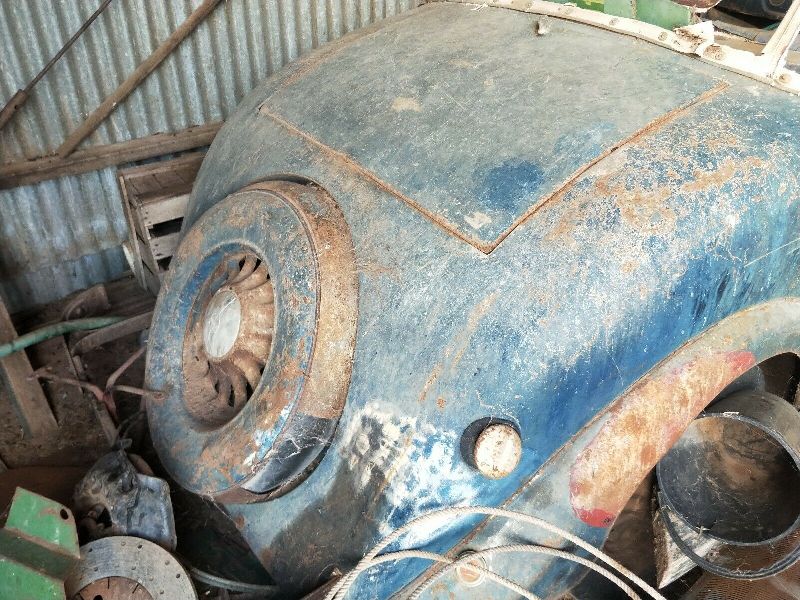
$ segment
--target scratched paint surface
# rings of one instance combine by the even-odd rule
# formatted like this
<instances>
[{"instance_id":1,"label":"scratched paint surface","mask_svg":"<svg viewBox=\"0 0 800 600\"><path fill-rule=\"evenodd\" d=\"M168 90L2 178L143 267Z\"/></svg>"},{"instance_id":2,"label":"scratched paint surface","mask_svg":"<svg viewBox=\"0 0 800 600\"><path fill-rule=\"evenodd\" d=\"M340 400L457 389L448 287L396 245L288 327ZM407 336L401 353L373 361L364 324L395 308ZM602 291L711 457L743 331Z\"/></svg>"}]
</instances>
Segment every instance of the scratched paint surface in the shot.
<instances>
[{"instance_id":1,"label":"scratched paint surface","mask_svg":"<svg viewBox=\"0 0 800 600\"><path fill-rule=\"evenodd\" d=\"M327 145L341 151L414 200L437 219L486 250L525 213L566 181L577 169L677 105L683 104L714 85L711 79L675 56L644 43L628 44L622 52L616 34L557 21L550 35L538 36L533 33L535 17L514 15L509 11L464 11L462 6L427 10L427 17L408 26L382 29L318 64L308 76L291 81L266 99L263 109L287 121Z\"/></svg>"},{"instance_id":2,"label":"scratched paint surface","mask_svg":"<svg viewBox=\"0 0 800 600\"><path fill-rule=\"evenodd\" d=\"M731 382L756 364L754 354L746 349L729 352L709 352L671 372L661 380L649 379L643 382L635 392L635 396L611 416L611 421L591 443L572 471L570 487L572 505L579 519L594 527L609 527L624 508L630 496L627 484L642 480L683 433L688 423L698 415L707 403L707 398L713 398ZM697 381L687 386L691 374L695 374ZM598 476L602 473L602 483L598 483ZM611 461L603 460L609 457L615 457Z\"/></svg>"},{"instance_id":3,"label":"scratched paint surface","mask_svg":"<svg viewBox=\"0 0 800 600\"><path fill-rule=\"evenodd\" d=\"M405 179L418 179L420 189L440 189L444 180L474 191L478 180L498 194L520 194L519 178L541 181L548 166L530 155L543 138L540 129L572 131L571 115L530 128L501 125L518 107L494 100L471 108L500 123L493 134L449 139L451 121L440 121L432 162L399 151L380 154L393 175L383 185L341 156L330 152L258 110L286 81L304 87L336 53L321 62L304 61L252 93L214 142L197 181L188 222L225 196L257 180L289 173L317 181L337 200L352 231L360 286L358 334L347 404L332 445L316 470L296 490L265 504L228 507L259 556L290 597L309 590L325 579L333 564L347 569L381 536L427 509L465 503L507 505L545 515L599 542L607 531L579 519L570 502L570 473L579 451L552 463L544 479L528 480L555 452L661 360L718 321L749 306L777 298L800 295L800 258L799 107L797 98L660 50L675 66L669 84L677 96L661 111L669 115L588 169L567 188L521 222L491 253L485 254L438 225L395 193ZM490 415L513 421L522 433L523 451L520 467L505 480L487 481L463 462L460 434L473 422ZM449 23L436 34L458 36L461 18L475 24L485 19L513 39L531 20L525 15L490 8L471 13L468 7L445 5L423 8L418 16L387 24L377 36L399 40L431 18ZM438 529L416 532L411 543L437 550L448 550L469 532L482 542L501 543L519 532L493 524L479 531L475 519L449 523ZM383 49L362 55L361 79L374 81L377 99L398 101L403 118L426 113L425 101L401 90L387 99L384 80L392 75L369 64L381 64ZM425 566L413 563L366 576L356 597L387 598ZM338 119L341 136L361 139L364 147L393 149L392 133L363 121L358 112ZM569 582L569 567L541 561L517 574L546 595ZM465 184L449 171L456 141L475 157ZM681 111L684 88L699 77L695 70L709 74L690 99L713 87L714 92ZM486 197L487 215L519 216L519 203ZM442 597L484 598L488 588L460 589L450 580ZM642 43L617 35L614 57L638 51ZM421 68L413 52L398 59L397 74ZM549 64L555 81L584 57ZM297 95L295 116L317 113L309 97ZM562 85L545 100L581 104ZM471 66L480 82L491 77L493 61ZM648 70L628 73L643 90L651 82ZM553 28L565 46L574 39L573 30ZM519 569L511 559L492 563L499 571ZM459 41L468 56L481 37ZM535 54L506 56L509 61L535 61ZM594 29L575 25L575 31L593 37ZM462 210L456 198L448 205L441 210ZM531 81L521 77L516 86L527 91ZM419 36L420 54L429 40ZM587 502L587 508L615 508Z\"/></svg>"}]
</instances>

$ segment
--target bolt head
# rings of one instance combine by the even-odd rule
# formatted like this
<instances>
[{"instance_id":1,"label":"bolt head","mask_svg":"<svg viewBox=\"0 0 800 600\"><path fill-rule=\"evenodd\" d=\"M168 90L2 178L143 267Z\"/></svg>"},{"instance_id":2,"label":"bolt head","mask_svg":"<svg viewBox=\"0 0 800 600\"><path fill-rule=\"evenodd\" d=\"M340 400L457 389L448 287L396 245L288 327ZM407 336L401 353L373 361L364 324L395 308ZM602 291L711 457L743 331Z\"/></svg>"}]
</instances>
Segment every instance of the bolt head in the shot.
<instances>
[{"instance_id":1,"label":"bolt head","mask_svg":"<svg viewBox=\"0 0 800 600\"><path fill-rule=\"evenodd\" d=\"M521 460L522 445L520 436L516 429L508 424L501 423L490 425L481 432L474 445L473 456L475 464L480 472L486 477L492 479L500 479L509 475L517 466Z\"/></svg>"},{"instance_id":2,"label":"bolt head","mask_svg":"<svg viewBox=\"0 0 800 600\"><path fill-rule=\"evenodd\" d=\"M470 565L486 569L487 565L484 557L476 556L469 559L464 563L456 567L455 571L459 582L466 587L476 587L482 584L485 579L485 575L475 570L470 568ZM468 549L457 558L461 559L476 553Z\"/></svg>"}]
</instances>

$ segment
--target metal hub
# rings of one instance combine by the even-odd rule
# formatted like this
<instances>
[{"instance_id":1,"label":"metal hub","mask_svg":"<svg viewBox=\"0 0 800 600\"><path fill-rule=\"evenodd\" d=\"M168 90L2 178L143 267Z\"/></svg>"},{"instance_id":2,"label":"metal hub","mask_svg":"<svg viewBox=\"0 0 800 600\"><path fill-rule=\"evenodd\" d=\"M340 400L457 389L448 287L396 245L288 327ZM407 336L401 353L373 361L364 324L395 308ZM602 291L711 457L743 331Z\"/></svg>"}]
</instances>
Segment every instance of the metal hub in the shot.
<instances>
[{"instance_id":1,"label":"metal hub","mask_svg":"<svg viewBox=\"0 0 800 600\"><path fill-rule=\"evenodd\" d=\"M218 291L213 297L207 308L205 313L203 333L203 342L206 353L209 357L217 359L222 357L230 351L238 336L240 328L242 315L241 304L237 296L233 290L227 288Z\"/></svg>"},{"instance_id":2,"label":"metal hub","mask_svg":"<svg viewBox=\"0 0 800 600\"><path fill-rule=\"evenodd\" d=\"M184 376L189 392L185 399L189 410L202 425L216 427L226 423L235 417L252 396L259 385L270 354L274 324L274 291L266 265L259 257L249 253L237 253L224 257L208 279L205 290L198 299L200 317L189 324L184 346Z\"/></svg>"}]
</instances>

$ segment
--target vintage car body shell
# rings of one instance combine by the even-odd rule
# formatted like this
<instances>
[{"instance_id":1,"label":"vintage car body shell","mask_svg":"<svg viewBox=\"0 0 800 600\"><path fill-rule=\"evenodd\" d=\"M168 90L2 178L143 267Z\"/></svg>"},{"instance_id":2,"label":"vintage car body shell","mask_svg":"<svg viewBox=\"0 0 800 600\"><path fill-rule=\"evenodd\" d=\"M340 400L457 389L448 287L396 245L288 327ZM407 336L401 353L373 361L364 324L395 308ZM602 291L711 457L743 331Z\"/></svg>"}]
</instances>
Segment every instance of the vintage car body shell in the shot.
<instances>
[{"instance_id":1,"label":"vintage car body shell","mask_svg":"<svg viewBox=\"0 0 800 600\"><path fill-rule=\"evenodd\" d=\"M263 563L291 598L324 583L333 567L350 568L376 540L420 513L443 506L471 504L509 507L543 516L600 544L627 497L688 423L725 385L759 361L777 353L800 350L800 181L800 101L794 96L638 40L576 23L554 20L547 36L535 35L532 16L502 9L436 3L333 43L267 81L247 97L216 138L198 176L185 226L190 227L208 208L247 185L271 179L315 182L334 198L350 228L360 289L355 353L346 405L332 443L317 468L295 490L266 502L226 507ZM487 480L465 462L460 437L470 424L487 416L514 422L522 436L521 465L506 479ZM420 532L405 544L441 551L490 545L522 537L560 545L560 540L515 525L472 518ZM503 556L490 565L547 596L567 589L577 573L564 562ZM416 562L386 566L380 576L365 577L353 597L388 598L429 566ZM467 588L447 576L431 597L486 598L488 587ZM151 350L148 359L149 385L161 383L169 370ZM215 477L199 463L192 474L173 472L177 479ZM170 448L159 452L170 469ZM491 598L509 597L492 586Z\"/></svg>"}]
</instances>

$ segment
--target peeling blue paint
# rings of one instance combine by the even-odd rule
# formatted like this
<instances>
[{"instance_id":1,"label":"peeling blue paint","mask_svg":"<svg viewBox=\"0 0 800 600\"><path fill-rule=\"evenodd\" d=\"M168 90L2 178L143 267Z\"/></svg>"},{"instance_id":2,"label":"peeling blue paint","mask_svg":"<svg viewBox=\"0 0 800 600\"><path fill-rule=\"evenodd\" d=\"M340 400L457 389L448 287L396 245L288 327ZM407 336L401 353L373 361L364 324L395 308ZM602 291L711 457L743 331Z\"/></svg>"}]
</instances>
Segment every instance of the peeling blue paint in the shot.
<instances>
[{"instance_id":1,"label":"peeling blue paint","mask_svg":"<svg viewBox=\"0 0 800 600\"><path fill-rule=\"evenodd\" d=\"M243 533L288 596L298 596L320 584L329 565L350 568L381 536L430 508L466 504L505 505L548 518L600 544L607 532L578 520L568 501L570 447L546 462L635 382L671 354L724 319L760 303L799 296L800 141L789 135L800 118L798 99L740 78L623 36L566 22L545 39L531 35L529 17L509 11L438 5L340 51L288 86L269 79L219 134L199 175L189 222L229 194L254 181L288 172L307 177L328 190L343 210L353 237L360 285L358 336L347 404L332 445L315 471L296 490L262 504L227 507L244 522ZM464 429L484 417L507 418L519 427L524 449L519 468L506 479L489 482L462 460L459 444ZM403 116L406 129L367 110L393 103L396 79L420 66L411 47L428 56L427 30L436 30L446 51L432 42L431 76L438 79L420 100L424 112ZM565 67L591 69L593 59L563 40L587 39L597 56L621 56L637 65L590 81L597 94L609 96L623 126L606 126L610 118L580 95L567 93ZM534 537L534 532L463 519L438 532L420 532L407 541L432 550L450 550L469 532L476 538L459 546ZM546 560L531 563L498 558L492 566L511 574L542 595L564 591L580 573L574 567ZM490 241L570 174L623 134L666 114L671 116L587 169L556 199L543 204L487 254L473 244ZM423 563L384 566L379 577L365 577L354 597L388 598L423 570ZM495 54L502 45L505 59L516 51L537 69L553 72L555 90L532 96L519 67L499 72ZM555 139L601 120L588 153L553 154ZM560 120L541 120L538 130L523 128L508 115L519 109L540 113L557 97ZM482 212L492 219L472 238L465 227L445 228L430 215L456 220ZM469 112L456 111L450 98L428 112L432 94L456 91L455 99L472 98ZM487 588L461 588L448 579L444 591L465 599L486 597ZM357 68L364 57L396 65L393 71ZM716 94L681 111L687 100L712 89ZM639 92L635 98L615 97L622 83ZM558 45L558 59L546 62L548 38ZM484 81L507 78L504 96ZM325 150L325 144L349 155L346 161ZM480 128L502 121L490 137ZM646 104L656 80L656 103ZM527 484L542 467L546 476ZM492 588L492 598L509 597Z\"/></svg>"}]
</instances>

